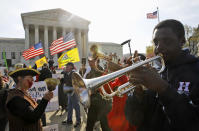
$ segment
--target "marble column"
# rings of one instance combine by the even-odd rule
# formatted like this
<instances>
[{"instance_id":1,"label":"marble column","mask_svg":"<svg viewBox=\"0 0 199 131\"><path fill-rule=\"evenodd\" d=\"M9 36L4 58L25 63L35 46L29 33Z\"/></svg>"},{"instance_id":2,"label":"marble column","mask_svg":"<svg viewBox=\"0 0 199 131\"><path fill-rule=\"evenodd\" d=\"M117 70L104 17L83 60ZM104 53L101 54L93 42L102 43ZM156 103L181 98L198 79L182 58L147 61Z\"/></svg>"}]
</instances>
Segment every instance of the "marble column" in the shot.
<instances>
[{"instance_id":1,"label":"marble column","mask_svg":"<svg viewBox=\"0 0 199 131\"><path fill-rule=\"evenodd\" d=\"M82 49L81 36L81 30L78 29L77 32L77 40L78 48L79 52L80 60L82 59Z\"/></svg>"},{"instance_id":2,"label":"marble column","mask_svg":"<svg viewBox=\"0 0 199 131\"><path fill-rule=\"evenodd\" d=\"M53 40L56 40L57 38L57 32L56 27L53 27Z\"/></svg>"},{"instance_id":3,"label":"marble column","mask_svg":"<svg viewBox=\"0 0 199 131\"><path fill-rule=\"evenodd\" d=\"M88 37L87 39L88 35L86 30L83 31L83 35L82 38L83 36L82 50L83 50L82 57L87 58L89 52L87 51L89 51L88 47L89 49L88 42Z\"/></svg>"},{"instance_id":4,"label":"marble column","mask_svg":"<svg viewBox=\"0 0 199 131\"><path fill-rule=\"evenodd\" d=\"M62 31L62 36L64 37L66 34L66 30L63 26Z\"/></svg>"},{"instance_id":5,"label":"marble column","mask_svg":"<svg viewBox=\"0 0 199 131\"><path fill-rule=\"evenodd\" d=\"M29 25L25 25L25 50L29 48L30 47L29 43L30 45L29 40ZM22 60L23 63L28 64L29 64L29 61L25 61L24 57ZM23 57L22 55L21 57ZM23 52L22 51L22 53L23 53Z\"/></svg>"},{"instance_id":6,"label":"marble column","mask_svg":"<svg viewBox=\"0 0 199 131\"><path fill-rule=\"evenodd\" d=\"M49 57L48 52L49 48L48 43L48 27L46 26L44 26L44 40L45 52L45 56L48 58Z\"/></svg>"},{"instance_id":7,"label":"marble column","mask_svg":"<svg viewBox=\"0 0 199 131\"><path fill-rule=\"evenodd\" d=\"M76 40L76 44L77 46L76 47L78 48L79 56L80 61L75 63L76 68L79 69L80 69L81 65L82 55L82 49L81 42L82 44L81 39L81 30L79 29L74 30L76 29L74 29L70 31L73 32L75 40Z\"/></svg>"},{"instance_id":8,"label":"marble column","mask_svg":"<svg viewBox=\"0 0 199 131\"><path fill-rule=\"evenodd\" d=\"M35 44L39 42L39 26L37 25L33 26L35 27ZM41 57L38 56L37 55L35 60L37 60Z\"/></svg>"},{"instance_id":9,"label":"marble column","mask_svg":"<svg viewBox=\"0 0 199 131\"><path fill-rule=\"evenodd\" d=\"M29 47L29 25L25 25L25 49L28 49Z\"/></svg>"},{"instance_id":10,"label":"marble column","mask_svg":"<svg viewBox=\"0 0 199 131\"><path fill-rule=\"evenodd\" d=\"M82 30L81 35L81 44L82 50L81 48L82 52L82 57L84 58L85 57L84 54L84 32Z\"/></svg>"},{"instance_id":11,"label":"marble column","mask_svg":"<svg viewBox=\"0 0 199 131\"><path fill-rule=\"evenodd\" d=\"M37 25L35 25L35 44L39 42L39 26Z\"/></svg>"},{"instance_id":12,"label":"marble column","mask_svg":"<svg viewBox=\"0 0 199 131\"><path fill-rule=\"evenodd\" d=\"M53 27L53 41L57 39L57 31L56 27ZM56 53L54 56L53 54L53 59L55 63L53 64L58 65L57 59L58 61L58 55Z\"/></svg>"},{"instance_id":13,"label":"marble column","mask_svg":"<svg viewBox=\"0 0 199 131\"><path fill-rule=\"evenodd\" d=\"M86 30L85 33L85 53L87 59L90 49L89 49L88 36L88 30Z\"/></svg>"}]
</instances>

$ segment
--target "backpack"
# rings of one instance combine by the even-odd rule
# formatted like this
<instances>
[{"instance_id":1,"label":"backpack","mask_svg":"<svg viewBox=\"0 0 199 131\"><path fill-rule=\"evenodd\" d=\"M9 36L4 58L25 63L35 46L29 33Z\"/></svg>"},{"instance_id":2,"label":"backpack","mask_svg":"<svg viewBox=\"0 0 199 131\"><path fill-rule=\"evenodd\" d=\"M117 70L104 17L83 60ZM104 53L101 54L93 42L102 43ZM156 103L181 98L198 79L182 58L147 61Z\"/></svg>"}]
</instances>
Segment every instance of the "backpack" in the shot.
<instances>
[{"instance_id":1,"label":"backpack","mask_svg":"<svg viewBox=\"0 0 199 131\"><path fill-rule=\"evenodd\" d=\"M0 119L7 117L6 116L6 104L5 106L7 98L9 89L3 88L5 89L1 89L0 92Z\"/></svg>"}]
</instances>

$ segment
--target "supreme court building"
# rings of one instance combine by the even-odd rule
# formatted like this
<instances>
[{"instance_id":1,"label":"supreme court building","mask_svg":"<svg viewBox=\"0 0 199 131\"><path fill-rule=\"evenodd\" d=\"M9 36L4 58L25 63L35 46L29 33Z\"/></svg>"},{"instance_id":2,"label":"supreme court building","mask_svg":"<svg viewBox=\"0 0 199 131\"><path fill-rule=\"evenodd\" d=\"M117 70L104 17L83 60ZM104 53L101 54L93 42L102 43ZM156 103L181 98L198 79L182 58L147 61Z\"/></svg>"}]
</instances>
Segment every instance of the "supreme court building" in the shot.
<instances>
[{"instance_id":1,"label":"supreme court building","mask_svg":"<svg viewBox=\"0 0 199 131\"><path fill-rule=\"evenodd\" d=\"M89 21L74 15L68 12L61 9L54 9L50 10L47 10L34 12L26 13L21 14L23 24L25 32L25 49L27 49L34 44L40 42L42 42L45 53L45 56L49 58L50 54L49 48L52 42L57 39L61 37L66 35L66 33L73 32L79 51L80 57L83 58L87 56L88 49L87 45L88 41L88 27L90 23ZM58 56L54 54L54 58L53 56L54 61L57 61Z\"/></svg>"},{"instance_id":2,"label":"supreme court building","mask_svg":"<svg viewBox=\"0 0 199 131\"><path fill-rule=\"evenodd\" d=\"M23 13L21 15L23 25L25 33L25 39L10 38L6 38L0 37L0 48L2 49L0 55L1 59L0 60L1 63L4 63L3 56L3 49L6 53L6 57L8 61L9 59L12 66L13 65L20 62L33 66L35 61L36 60L44 56L44 55L49 58L53 58L55 62L55 66L57 64L57 60L61 53L52 56L51 57L49 48L52 42L57 39L65 35L70 32L73 32L79 51L80 60L82 60L82 58L87 58L89 52L89 48L88 35L90 21L87 20L73 14L62 9L57 8L59 9L54 9L38 11L33 12ZM27 61L22 57L22 53L24 50L29 48L40 41L46 54L42 55L41 55ZM121 58L122 56L122 48L120 45L112 43L108 43L104 44L103 42L102 46L105 46L104 50L110 44L111 48L108 52L117 52ZM77 65L76 66L80 67L80 62L75 64ZM94 43L92 42L92 44L96 44Z\"/></svg>"}]
</instances>

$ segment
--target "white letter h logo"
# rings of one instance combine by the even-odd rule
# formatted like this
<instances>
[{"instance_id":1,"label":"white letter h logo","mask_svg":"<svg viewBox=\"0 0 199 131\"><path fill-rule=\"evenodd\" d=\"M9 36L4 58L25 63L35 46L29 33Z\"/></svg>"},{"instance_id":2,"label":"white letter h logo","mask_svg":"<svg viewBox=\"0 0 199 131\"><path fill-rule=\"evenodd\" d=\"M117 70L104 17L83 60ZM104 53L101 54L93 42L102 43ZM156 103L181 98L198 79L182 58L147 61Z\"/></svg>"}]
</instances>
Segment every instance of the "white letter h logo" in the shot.
<instances>
[{"instance_id":1,"label":"white letter h logo","mask_svg":"<svg viewBox=\"0 0 199 131\"><path fill-rule=\"evenodd\" d=\"M189 91L188 86L189 88L190 82L179 82L180 85L179 86L178 91ZM183 89L183 87L184 87L184 88Z\"/></svg>"}]
</instances>

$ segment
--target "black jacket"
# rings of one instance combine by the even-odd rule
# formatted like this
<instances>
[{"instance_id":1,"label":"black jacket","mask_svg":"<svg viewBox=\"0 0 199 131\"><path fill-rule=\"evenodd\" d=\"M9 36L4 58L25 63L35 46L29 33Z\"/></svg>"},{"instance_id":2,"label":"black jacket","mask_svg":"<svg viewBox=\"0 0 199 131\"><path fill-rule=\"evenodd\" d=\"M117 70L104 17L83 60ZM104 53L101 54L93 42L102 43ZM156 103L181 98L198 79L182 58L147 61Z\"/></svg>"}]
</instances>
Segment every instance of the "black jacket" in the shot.
<instances>
[{"instance_id":1,"label":"black jacket","mask_svg":"<svg viewBox=\"0 0 199 131\"><path fill-rule=\"evenodd\" d=\"M52 78L52 74L50 70L47 68L43 68L40 72L41 74L39 76L39 81L43 81L47 78Z\"/></svg>"},{"instance_id":2,"label":"black jacket","mask_svg":"<svg viewBox=\"0 0 199 131\"><path fill-rule=\"evenodd\" d=\"M150 90L146 90L142 96L137 97L135 92L133 95L129 96L126 102L125 113L126 117L130 122L138 127L136 131L195 131L199 131L199 60L196 58L184 52L183 51L181 55L178 59L174 64L170 65L166 65L166 70L161 74L163 79L164 79L169 83L170 87L167 88L166 91L161 94L158 94Z\"/></svg>"},{"instance_id":3,"label":"black jacket","mask_svg":"<svg viewBox=\"0 0 199 131\"><path fill-rule=\"evenodd\" d=\"M61 84L65 84L65 86L69 86L72 87L72 75L74 71L69 72L71 73L63 72L60 74L64 74L64 78L61 79Z\"/></svg>"}]
</instances>

